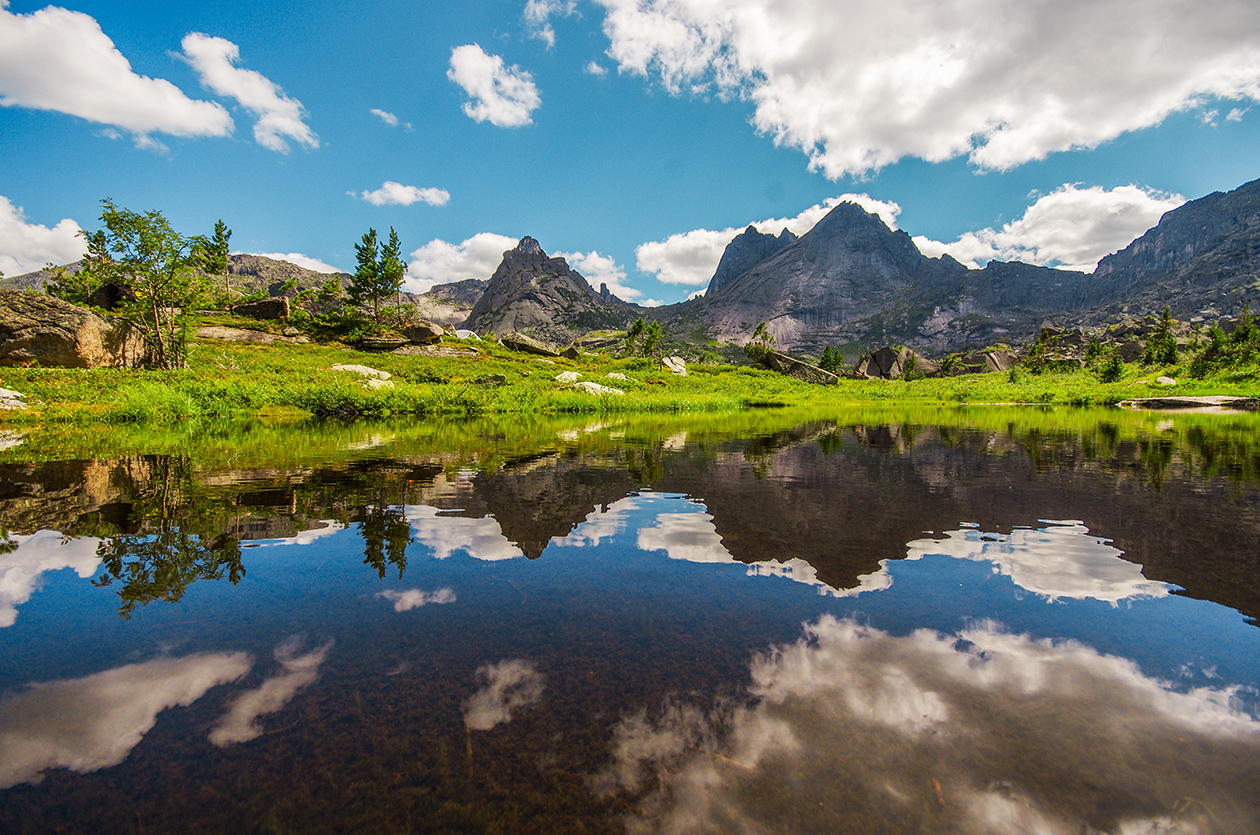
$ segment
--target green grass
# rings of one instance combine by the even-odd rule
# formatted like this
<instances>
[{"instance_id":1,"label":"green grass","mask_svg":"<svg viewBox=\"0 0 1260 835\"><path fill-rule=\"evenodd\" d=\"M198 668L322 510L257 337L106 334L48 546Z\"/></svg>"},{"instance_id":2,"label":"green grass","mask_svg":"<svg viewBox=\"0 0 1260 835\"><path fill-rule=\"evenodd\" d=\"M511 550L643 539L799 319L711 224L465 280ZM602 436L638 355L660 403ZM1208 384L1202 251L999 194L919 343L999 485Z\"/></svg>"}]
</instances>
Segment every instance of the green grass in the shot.
<instances>
[{"instance_id":1,"label":"green grass","mask_svg":"<svg viewBox=\"0 0 1260 835\"><path fill-rule=\"evenodd\" d=\"M760 407L835 407L859 404L1048 404L1105 405L1132 398L1174 393L1260 395L1256 366L1232 367L1196 379L1189 376L1189 362L1169 367L1126 366L1120 380L1104 384L1088 371L999 373L907 381L842 379L836 386L817 387L758 368L720 363L690 365L687 378L672 375L649 360L586 353L578 360L558 359L550 363L485 342L474 343L480 352L462 357L409 356L363 352L340 344L268 345L206 341L194 343L187 370L151 371L109 369L0 368L0 386L22 392L34 408L0 414L0 424L97 422L167 426L211 423L270 415L354 418L400 415L467 417L499 415L596 415L731 412ZM369 389L358 375L330 370L335 363L368 365L393 374L393 389ZM623 390L624 396L595 396L560 385L553 377L571 369L586 379ZM479 385L477 379L490 374L504 375L506 383L495 388ZM1176 387L1156 386L1153 381L1162 374L1178 378ZM607 380L609 372L625 373L627 380Z\"/></svg>"}]
</instances>

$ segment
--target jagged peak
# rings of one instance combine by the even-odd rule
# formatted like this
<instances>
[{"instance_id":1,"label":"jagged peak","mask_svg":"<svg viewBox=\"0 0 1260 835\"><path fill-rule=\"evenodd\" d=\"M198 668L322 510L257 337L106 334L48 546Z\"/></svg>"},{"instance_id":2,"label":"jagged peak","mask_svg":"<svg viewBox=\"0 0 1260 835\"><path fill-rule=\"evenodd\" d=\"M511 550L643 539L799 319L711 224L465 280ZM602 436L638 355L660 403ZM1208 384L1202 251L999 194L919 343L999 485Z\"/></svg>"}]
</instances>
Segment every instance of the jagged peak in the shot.
<instances>
[{"instance_id":1,"label":"jagged peak","mask_svg":"<svg viewBox=\"0 0 1260 835\"><path fill-rule=\"evenodd\" d=\"M513 252L523 254L546 255L537 240L529 236L526 236L522 238Z\"/></svg>"}]
</instances>

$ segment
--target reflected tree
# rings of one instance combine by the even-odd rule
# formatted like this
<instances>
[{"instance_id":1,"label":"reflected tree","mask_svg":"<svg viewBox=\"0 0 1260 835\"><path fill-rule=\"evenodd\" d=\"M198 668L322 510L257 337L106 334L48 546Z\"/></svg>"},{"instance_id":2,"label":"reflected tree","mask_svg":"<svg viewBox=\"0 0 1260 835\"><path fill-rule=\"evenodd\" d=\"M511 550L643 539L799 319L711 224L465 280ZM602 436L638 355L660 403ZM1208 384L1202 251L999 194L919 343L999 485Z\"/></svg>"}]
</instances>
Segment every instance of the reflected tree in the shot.
<instances>
[{"instance_id":1,"label":"reflected tree","mask_svg":"<svg viewBox=\"0 0 1260 835\"><path fill-rule=\"evenodd\" d=\"M152 535L126 535L104 540L97 549L106 573L92 582L99 587L109 586L116 581L120 583L120 615L128 619L138 603L141 607L154 600L173 602L181 598L191 583L200 580L219 580L225 577L234 585L245 575L238 539L230 535L222 534L210 541L180 528L171 527Z\"/></svg>"},{"instance_id":2,"label":"reflected tree","mask_svg":"<svg viewBox=\"0 0 1260 835\"><path fill-rule=\"evenodd\" d=\"M375 568L380 578L384 578L388 565L397 566L399 580L406 570L406 548L413 540L412 529L400 506L364 505L352 519L357 525L364 542L365 564Z\"/></svg>"}]
</instances>

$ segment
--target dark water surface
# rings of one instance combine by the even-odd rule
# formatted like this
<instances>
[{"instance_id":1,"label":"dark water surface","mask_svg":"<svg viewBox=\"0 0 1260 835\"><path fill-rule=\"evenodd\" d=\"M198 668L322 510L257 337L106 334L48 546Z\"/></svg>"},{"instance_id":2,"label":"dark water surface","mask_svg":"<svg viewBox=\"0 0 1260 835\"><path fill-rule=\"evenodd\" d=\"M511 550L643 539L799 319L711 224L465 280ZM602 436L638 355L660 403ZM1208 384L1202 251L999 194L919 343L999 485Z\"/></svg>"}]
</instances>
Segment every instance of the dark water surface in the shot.
<instances>
[{"instance_id":1,"label":"dark water surface","mask_svg":"<svg viewBox=\"0 0 1260 835\"><path fill-rule=\"evenodd\" d=\"M559 422L241 428L202 436L79 440L37 434L0 437L0 820L1 832L394 832L1211 833L1260 833L1260 432L1255 416L1137 416L1111 411L972 410Z\"/></svg>"}]
</instances>

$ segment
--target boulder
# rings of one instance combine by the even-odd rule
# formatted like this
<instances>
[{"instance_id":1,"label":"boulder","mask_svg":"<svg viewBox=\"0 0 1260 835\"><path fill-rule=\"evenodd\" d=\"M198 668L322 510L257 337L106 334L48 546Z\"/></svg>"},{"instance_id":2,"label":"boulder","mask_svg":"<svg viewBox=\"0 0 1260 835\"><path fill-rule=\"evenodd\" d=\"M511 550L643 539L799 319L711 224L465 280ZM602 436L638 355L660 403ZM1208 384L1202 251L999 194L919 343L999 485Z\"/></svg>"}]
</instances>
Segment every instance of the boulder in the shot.
<instances>
[{"instance_id":1,"label":"boulder","mask_svg":"<svg viewBox=\"0 0 1260 835\"><path fill-rule=\"evenodd\" d=\"M0 410L10 410L23 409L27 408L27 404L23 395L16 391L4 388L0 388Z\"/></svg>"},{"instance_id":2,"label":"boulder","mask_svg":"<svg viewBox=\"0 0 1260 835\"><path fill-rule=\"evenodd\" d=\"M1156 385L1167 387L1176 386L1177 384L1177 380L1167 376L1159 376L1155 381Z\"/></svg>"},{"instance_id":3,"label":"boulder","mask_svg":"<svg viewBox=\"0 0 1260 835\"><path fill-rule=\"evenodd\" d=\"M412 344L419 345L437 343L446 332L440 325L424 320L422 320L401 329L403 334Z\"/></svg>"},{"instance_id":4,"label":"boulder","mask_svg":"<svg viewBox=\"0 0 1260 835\"><path fill-rule=\"evenodd\" d=\"M391 351L404 346L410 344L409 340L405 337L392 335L380 335L376 336L367 336L359 340L358 347L364 350L371 351Z\"/></svg>"},{"instance_id":5,"label":"boulder","mask_svg":"<svg viewBox=\"0 0 1260 835\"><path fill-rule=\"evenodd\" d=\"M290 313L290 306L289 299L284 296L280 296L234 305L233 313L239 316L261 320L277 320L286 319Z\"/></svg>"},{"instance_id":6,"label":"boulder","mask_svg":"<svg viewBox=\"0 0 1260 835\"><path fill-rule=\"evenodd\" d=\"M1145 346L1143 342L1139 340L1132 340L1120 344L1114 352L1126 363L1133 362L1141 358L1145 352Z\"/></svg>"},{"instance_id":7,"label":"boulder","mask_svg":"<svg viewBox=\"0 0 1260 835\"><path fill-rule=\"evenodd\" d=\"M925 375L935 375L939 370L939 365L905 346L897 348L886 346L867 354L860 360L855 370L860 375L873 379L899 379L903 377L913 361L914 366Z\"/></svg>"},{"instance_id":8,"label":"boulder","mask_svg":"<svg viewBox=\"0 0 1260 835\"><path fill-rule=\"evenodd\" d=\"M768 351L763 358L763 363L773 370L783 374L806 382L824 385L831 385L838 382L838 376L832 373L805 362L776 351Z\"/></svg>"},{"instance_id":9,"label":"boulder","mask_svg":"<svg viewBox=\"0 0 1260 835\"><path fill-rule=\"evenodd\" d=\"M501 337L501 343L506 347L512 350L547 357L557 357L561 355L559 349L552 345L517 332L512 332Z\"/></svg>"},{"instance_id":10,"label":"boulder","mask_svg":"<svg viewBox=\"0 0 1260 835\"><path fill-rule=\"evenodd\" d=\"M604 386L594 382L588 381L581 381L573 384L572 388L596 395L624 395L624 391Z\"/></svg>"},{"instance_id":11,"label":"boulder","mask_svg":"<svg viewBox=\"0 0 1260 835\"><path fill-rule=\"evenodd\" d=\"M554 378L557 382L564 384L569 384L574 383L580 379L582 375L580 373L572 371L563 371Z\"/></svg>"},{"instance_id":12,"label":"boulder","mask_svg":"<svg viewBox=\"0 0 1260 835\"><path fill-rule=\"evenodd\" d=\"M568 359L575 360L580 359L580 350L575 346L572 345L561 352L561 356Z\"/></svg>"},{"instance_id":13,"label":"boulder","mask_svg":"<svg viewBox=\"0 0 1260 835\"><path fill-rule=\"evenodd\" d=\"M122 319L99 313L48 296L22 291L0 291L0 365L16 365L37 362L43 366L83 368L106 367L140 367L147 364L149 357L142 334Z\"/></svg>"},{"instance_id":14,"label":"boulder","mask_svg":"<svg viewBox=\"0 0 1260 835\"><path fill-rule=\"evenodd\" d=\"M479 386L490 388L502 386L506 383L507 379L505 375L499 374L487 374L474 379L473 383Z\"/></svg>"},{"instance_id":15,"label":"boulder","mask_svg":"<svg viewBox=\"0 0 1260 835\"><path fill-rule=\"evenodd\" d=\"M661 365L671 372L677 375L687 377L686 363L681 357L675 356L661 358Z\"/></svg>"},{"instance_id":16,"label":"boulder","mask_svg":"<svg viewBox=\"0 0 1260 835\"><path fill-rule=\"evenodd\" d=\"M202 339L214 339L227 341L269 344L280 342L292 344L305 344L310 342L309 338L294 331L295 335L278 335L262 331L220 326L203 326L197 329L197 336Z\"/></svg>"},{"instance_id":17,"label":"boulder","mask_svg":"<svg viewBox=\"0 0 1260 835\"><path fill-rule=\"evenodd\" d=\"M606 375L606 378L610 379L619 380L629 380L628 376L622 373L618 372L611 372Z\"/></svg>"},{"instance_id":18,"label":"boulder","mask_svg":"<svg viewBox=\"0 0 1260 835\"><path fill-rule=\"evenodd\" d=\"M388 372L362 365L350 364L335 364L331 366L332 370L348 372L357 374L361 376L383 380L388 380L393 376Z\"/></svg>"}]
</instances>

